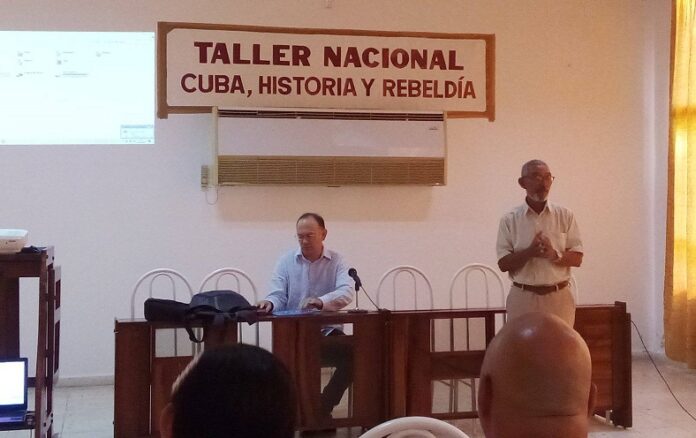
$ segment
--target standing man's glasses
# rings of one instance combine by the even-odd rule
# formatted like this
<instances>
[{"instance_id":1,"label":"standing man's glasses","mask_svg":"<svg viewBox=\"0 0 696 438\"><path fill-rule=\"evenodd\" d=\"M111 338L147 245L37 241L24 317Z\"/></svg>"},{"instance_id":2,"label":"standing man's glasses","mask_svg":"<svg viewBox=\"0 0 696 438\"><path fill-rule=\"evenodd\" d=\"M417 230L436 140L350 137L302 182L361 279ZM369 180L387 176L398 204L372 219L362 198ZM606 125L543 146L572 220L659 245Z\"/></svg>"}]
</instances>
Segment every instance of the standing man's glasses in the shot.
<instances>
[{"instance_id":1,"label":"standing man's glasses","mask_svg":"<svg viewBox=\"0 0 696 438\"><path fill-rule=\"evenodd\" d=\"M545 175L527 175L527 177L534 180L538 182L552 182L555 180L555 176L551 175L552 174L549 174Z\"/></svg>"}]
</instances>

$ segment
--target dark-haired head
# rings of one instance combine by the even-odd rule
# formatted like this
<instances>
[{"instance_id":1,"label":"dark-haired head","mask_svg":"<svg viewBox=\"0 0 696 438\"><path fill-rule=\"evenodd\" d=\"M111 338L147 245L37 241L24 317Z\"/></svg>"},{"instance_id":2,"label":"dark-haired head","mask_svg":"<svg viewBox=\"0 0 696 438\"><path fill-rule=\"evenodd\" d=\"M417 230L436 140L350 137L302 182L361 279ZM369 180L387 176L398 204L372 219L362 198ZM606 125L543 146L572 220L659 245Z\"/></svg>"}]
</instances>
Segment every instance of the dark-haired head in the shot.
<instances>
[{"instance_id":1,"label":"dark-haired head","mask_svg":"<svg viewBox=\"0 0 696 438\"><path fill-rule=\"evenodd\" d=\"M251 345L240 344L207 350L191 362L174 384L170 404L163 410L160 427L163 438L249 438L258 437L279 438L292 437L294 433L296 413L295 391L289 373L282 363L268 351Z\"/></svg>"}]
</instances>

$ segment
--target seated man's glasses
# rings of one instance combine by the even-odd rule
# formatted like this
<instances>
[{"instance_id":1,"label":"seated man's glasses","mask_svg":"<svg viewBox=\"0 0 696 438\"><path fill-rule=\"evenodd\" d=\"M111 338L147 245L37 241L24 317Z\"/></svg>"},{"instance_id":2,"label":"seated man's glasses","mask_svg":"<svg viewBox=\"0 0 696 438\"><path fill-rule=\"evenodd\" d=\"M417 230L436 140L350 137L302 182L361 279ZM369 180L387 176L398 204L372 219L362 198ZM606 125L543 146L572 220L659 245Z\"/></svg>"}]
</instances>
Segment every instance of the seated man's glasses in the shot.
<instances>
[{"instance_id":1,"label":"seated man's glasses","mask_svg":"<svg viewBox=\"0 0 696 438\"><path fill-rule=\"evenodd\" d=\"M316 234L314 233L309 233L305 234L297 234L296 236L298 240L298 241L307 240L313 240L316 236Z\"/></svg>"}]
</instances>

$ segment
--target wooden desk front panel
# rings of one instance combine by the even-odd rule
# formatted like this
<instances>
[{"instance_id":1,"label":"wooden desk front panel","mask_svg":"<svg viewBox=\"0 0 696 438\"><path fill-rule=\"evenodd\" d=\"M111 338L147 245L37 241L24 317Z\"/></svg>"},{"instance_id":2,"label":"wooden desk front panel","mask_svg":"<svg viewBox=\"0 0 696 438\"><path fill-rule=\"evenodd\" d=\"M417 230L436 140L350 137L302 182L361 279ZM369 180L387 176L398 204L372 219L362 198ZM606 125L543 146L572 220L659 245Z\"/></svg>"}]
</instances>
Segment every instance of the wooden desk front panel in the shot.
<instances>
[{"instance_id":1,"label":"wooden desk front panel","mask_svg":"<svg viewBox=\"0 0 696 438\"><path fill-rule=\"evenodd\" d=\"M160 329L182 328L172 324L155 324L142 320L116 320L115 325L115 371L114 394L114 436L125 438L158 436L159 418L162 410L169 400L172 385L180 373L191 360L192 356L156 357L156 332ZM237 324L227 324L226 326L207 330L205 343L207 347L237 342Z\"/></svg>"},{"instance_id":2,"label":"wooden desk front panel","mask_svg":"<svg viewBox=\"0 0 696 438\"><path fill-rule=\"evenodd\" d=\"M390 403L389 418L404 416L426 416L444 419L473 418L477 415L475 410L440 413L433 412L434 381L446 381L450 384L458 384L461 379L478 378L486 347L495 334L496 315L504 313L504 309L491 309L487 310L440 310L413 312L395 312L390 315L390 340L391 346L389 399ZM466 350L434 351L435 321L449 321L483 320L481 349L471 348Z\"/></svg>"},{"instance_id":3,"label":"wooden desk front panel","mask_svg":"<svg viewBox=\"0 0 696 438\"><path fill-rule=\"evenodd\" d=\"M386 346L384 340L384 320L381 314L371 313L369 314L344 314L333 316L276 318L272 319L273 343L273 352L291 371L295 380L298 396L298 429L313 429L328 427L373 426L384 420L386 408L386 400L384 388L384 359ZM329 422L320 417L321 371L322 362L321 353L321 346L330 343L339 343L352 347L353 355L352 416L348 418L339 418ZM345 336L325 337L321 335L321 326L338 323L352 324L353 334Z\"/></svg>"},{"instance_id":4,"label":"wooden desk front panel","mask_svg":"<svg viewBox=\"0 0 696 438\"><path fill-rule=\"evenodd\" d=\"M504 309L482 310L445 310L351 314L325 314L306 317L271 317L273 336L273 351L291 371L298 387L299 429L310 429L331 425L337 427L360 425L368 427L387 419L408 415L423 415L447 419L476 417L476 411L433 414L433 381L440 380L474 378L479 375L485 350L457 351L433 351L431 333L432 320L455 318L484 318L485 346L494 336L496 328L496 315L504 314ZM576 313L576 329L588 343L593 361L593 379L598 388L600 410L612 410L611 420L618 425L631 426L630 339L630 315L626 313L624 303L602 306L579 306ZM150 411L149 389L153 383L149 326L148 322L116 321L115 438L128 438L151 435L150 412L154 420L156 410ZM322 324L341 324L352 323L354 335L334 342L349 342L356 348L354 356L354 412L352 418L323 423L318 415L320 387L320 346L323 341L320 331ZM167 385L176 373L160 371L155 374L166 375Z\"/></svg>"},{"instance_id":5,"label":"wooden desk front panel","mask_svg":"<svg viewBox=\"0 0 696 438\"><path fill-rule=\"evenodd\" d=\"M491 341L496 331L495 314L504 313L504 309L490 309L485 311L467 310L439 310L415 312L395 312L390 315L390 342L391 346L389 399L390 403L389 417L410 416L429 416L443 419L470 418L478 416L476 410L441 413L433 412L434 381L455 381L459 379L479 377L485 350L476 350L436 352L431 344L432 339L433 321L444 319L467 319L484 318L485 346ZM630 314L626 313L625 303L618 302L613 305L577 307L575 328L587 343L591 354L593 370L593 382L597 387L598 396L596 413L604 415L606 411L611 411L611 419L615 424L627 427L632 426L631 403Z\"/></svg>"}]
</instances>

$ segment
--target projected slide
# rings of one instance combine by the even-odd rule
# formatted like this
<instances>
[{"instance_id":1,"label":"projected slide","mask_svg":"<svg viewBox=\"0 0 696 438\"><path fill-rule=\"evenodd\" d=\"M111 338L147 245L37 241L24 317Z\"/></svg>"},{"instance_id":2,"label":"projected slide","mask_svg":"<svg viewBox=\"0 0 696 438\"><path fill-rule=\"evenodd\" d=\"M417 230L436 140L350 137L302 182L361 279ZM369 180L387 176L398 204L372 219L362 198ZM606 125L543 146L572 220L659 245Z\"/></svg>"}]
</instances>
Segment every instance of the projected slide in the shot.
<instances>
[{"instance_id":1,"label":"projected slide","mask_svg":"<svg viewBox=\"0 0 696 438\"><path fill-rule=\"evenodd\" d=\"M54 32L0 31L0 145L79 144L154 144L155 91L155 65L154 32Z\"/></svg>"}]
</instances>

